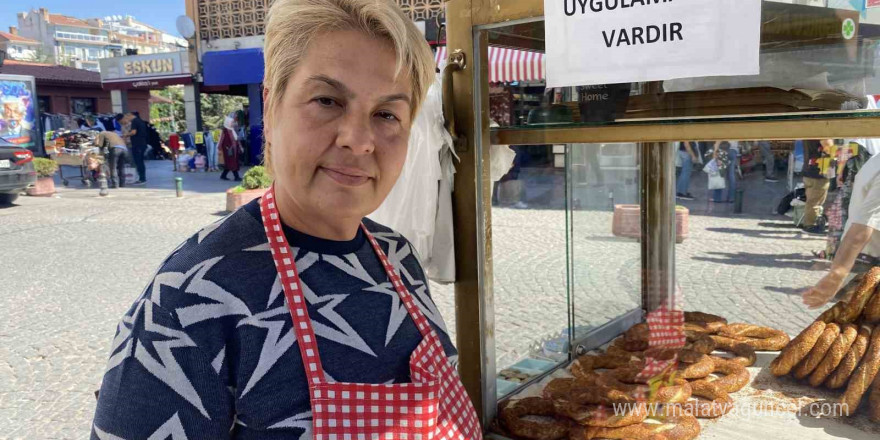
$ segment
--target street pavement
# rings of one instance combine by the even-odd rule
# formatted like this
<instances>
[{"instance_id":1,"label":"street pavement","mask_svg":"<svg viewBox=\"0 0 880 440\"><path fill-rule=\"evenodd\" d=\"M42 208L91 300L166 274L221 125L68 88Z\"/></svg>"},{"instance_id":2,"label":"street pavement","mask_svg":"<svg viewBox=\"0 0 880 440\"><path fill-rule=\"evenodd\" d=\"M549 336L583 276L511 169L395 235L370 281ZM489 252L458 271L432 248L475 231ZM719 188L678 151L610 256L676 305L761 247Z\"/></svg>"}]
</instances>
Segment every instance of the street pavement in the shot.
<instances>
[{"instance_id":1,"label":"street pavement","mask_svg":"<svg viewBox=\"0 0 880 440\"><path fill-rule=\"evenodd\" d=\"M233 183L220 181L217 173L172 173L170 162L149 162L148 186L111 190L110 197L97 197L97 188L60 188L57 196L49 198L21 197L14 207L0 209L0 235L4 244L0 305L0 427L0 439L79 439L87 437L95 405L94 393L102 377L117 321L141 292L164 257L191 234L225 214L225 191ZM806 236L790 226L790 219L769 214L785 190L784 183L768 184L753 177L747 181L746 214L732 215L730 205L708 206L704 196L684 204L691 209L689 237L676 247L678 279L685 296L686 308L720 314L732 320L779 327L795 335L819 313L803 307L797 292L823 275L809 253L824 247L824 238ZM493 208L496 338L499 368L509 365L532 350L540 340L559 334L567 325L566 219L562 210L519 209ZM597 326L639 305L639 243L611 235L611 211L577 211L572 215L573 287L577 326ZM431 283L434 299L454 332L453 286ZM184 177L184 198L175 198L173 177Z\"/></svg>"}]
</instances>

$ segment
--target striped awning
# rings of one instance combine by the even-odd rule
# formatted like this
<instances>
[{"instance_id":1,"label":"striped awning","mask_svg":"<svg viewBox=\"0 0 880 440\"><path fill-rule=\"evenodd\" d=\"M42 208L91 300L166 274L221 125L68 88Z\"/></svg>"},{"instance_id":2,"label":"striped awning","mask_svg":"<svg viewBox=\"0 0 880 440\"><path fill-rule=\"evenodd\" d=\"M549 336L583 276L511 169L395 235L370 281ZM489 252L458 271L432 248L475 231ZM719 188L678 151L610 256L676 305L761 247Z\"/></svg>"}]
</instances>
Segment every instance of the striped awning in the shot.
<instances>
[{"instance_id":1,"label":"striped awning","mask_svg":"<svg viewBox=\"0 0 880 440\"><path fill-rule=\"evenodd\" d=\"M546 68L545 54L541 53L489 46L489 83L501 83L519 81L544 81ZM447 60L447 48L443 46L438 46L434 57L439 69L443 69Z\"/></svg>"}]
</instances>

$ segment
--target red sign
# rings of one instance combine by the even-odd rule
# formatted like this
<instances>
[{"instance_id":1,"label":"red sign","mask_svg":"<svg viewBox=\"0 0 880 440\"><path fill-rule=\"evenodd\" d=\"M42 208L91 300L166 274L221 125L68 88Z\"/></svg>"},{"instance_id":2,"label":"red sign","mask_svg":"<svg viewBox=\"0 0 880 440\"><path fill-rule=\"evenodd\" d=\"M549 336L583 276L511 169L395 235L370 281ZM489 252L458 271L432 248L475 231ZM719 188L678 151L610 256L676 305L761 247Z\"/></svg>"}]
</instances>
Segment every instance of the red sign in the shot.
<instances>
[{"instance_id":1,"label":"red sign","mask_svg":"<svg viewBox=\"0 0 880 440\"><path fill-rule=\"evenodd\" d=\"M880 0L866 0L866 8L875 8L880 7Z\"/></svg>"}]
</instances>

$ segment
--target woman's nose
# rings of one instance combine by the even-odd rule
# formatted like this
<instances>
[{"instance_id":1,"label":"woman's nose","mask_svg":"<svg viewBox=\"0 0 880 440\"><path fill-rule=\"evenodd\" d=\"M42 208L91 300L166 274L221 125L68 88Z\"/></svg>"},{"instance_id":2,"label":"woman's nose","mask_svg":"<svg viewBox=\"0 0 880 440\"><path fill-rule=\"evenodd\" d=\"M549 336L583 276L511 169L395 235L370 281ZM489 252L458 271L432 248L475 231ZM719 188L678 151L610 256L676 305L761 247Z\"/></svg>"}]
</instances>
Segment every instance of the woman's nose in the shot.
<instances>
[{"instance_id":1,"label":"woman's nose","mask_svg":"<svg viewBox=\"0 0 880 440\"><path fill-rule=\"evenodd\" d=\"M375 149L372 130L370 123L370 118L365 118L358 115L348 114L340 123L337 141L338 146L349 149L357 155L371 154Z\"/></svg>"}]
</instances>

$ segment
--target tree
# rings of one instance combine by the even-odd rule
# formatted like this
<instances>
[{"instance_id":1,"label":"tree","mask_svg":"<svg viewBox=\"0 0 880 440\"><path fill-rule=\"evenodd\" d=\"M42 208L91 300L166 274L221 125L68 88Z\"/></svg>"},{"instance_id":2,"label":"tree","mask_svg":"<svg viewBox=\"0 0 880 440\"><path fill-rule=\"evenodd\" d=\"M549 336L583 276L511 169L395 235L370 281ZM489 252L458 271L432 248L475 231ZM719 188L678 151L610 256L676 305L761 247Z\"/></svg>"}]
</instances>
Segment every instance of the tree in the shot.
<instances>
[{"instance_id":1,"label":"tree","mask_svg":"<svg viewBox=\"0 0 880 440\"><path fill-rule=\"evenodd\" d=\"M203 124L206 129L214 129L222 127L225 117L231 112L242 109L244 105L249 102L247 97L215 94L201 94L201 109Z\"/></svg>"},{"instance_id":2,"label":"tree","mask_svg":"<svg viewBox=\"0 0 880 440\"><path fill-rule=\"evenodd\" d=\"M150 119L158 131L165 137L171 132L180 130L184 126L186 121L183 86L170 86L163 89L152 92L154 94L171 100L172 104L164 104L158 103L150 106Z\"/></svg>"}]
</instances>

